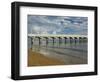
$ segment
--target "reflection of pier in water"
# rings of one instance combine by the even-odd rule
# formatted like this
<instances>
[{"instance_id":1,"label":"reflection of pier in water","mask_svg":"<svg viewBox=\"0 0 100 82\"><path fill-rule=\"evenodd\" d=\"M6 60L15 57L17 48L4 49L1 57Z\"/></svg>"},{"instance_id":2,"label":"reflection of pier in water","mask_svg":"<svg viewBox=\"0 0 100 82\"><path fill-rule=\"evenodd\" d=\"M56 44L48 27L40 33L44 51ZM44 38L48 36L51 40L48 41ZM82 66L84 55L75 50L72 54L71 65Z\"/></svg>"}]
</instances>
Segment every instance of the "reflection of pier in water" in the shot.
<instances>
[{"instance_id":1,"label":"reflection of pier in water","mask_svg":"<svg viewBox=\"0 0 100 82\"><path fill-rule=\"evenodd\" d=\"M65 64L86 64L87 62L87 43L88 39L87 36L81 35L38 35L28 34L28 48L31 48L32 50L33 51L38 52L48 57L49 57L61 60L65 62Z\"/></svg>"}]
</instances>

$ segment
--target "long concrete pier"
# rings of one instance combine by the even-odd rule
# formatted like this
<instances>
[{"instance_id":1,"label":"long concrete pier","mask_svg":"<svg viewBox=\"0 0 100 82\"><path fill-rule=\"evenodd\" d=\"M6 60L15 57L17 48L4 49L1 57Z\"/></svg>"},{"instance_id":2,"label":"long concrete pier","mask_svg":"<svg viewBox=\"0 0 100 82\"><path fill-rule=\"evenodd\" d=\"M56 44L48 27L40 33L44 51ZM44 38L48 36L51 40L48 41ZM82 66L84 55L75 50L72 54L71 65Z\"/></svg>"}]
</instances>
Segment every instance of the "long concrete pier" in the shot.
<instances>
[{"instance_id":1,"label":"long concrete pier","mask_svg":"<svg viewBox=\"0 0 100 82\"><path fill-rule=\"evenodd\" d=\"M58 43L60 46L61 43L65 43L66 44L68 40L70 43L70 44L74 42L75 43L80 42L78 43L85 42L88 40L88 39L86 35L62 35L64 34L60 35L55 35L51 34L49 35L45 34L47 35L43 34L42 35L38 34L34 35L36 34L28 34L28 38L32 39L31 40L31 45L35 44L35 40L36 38L38 42L38 46L41 46L43 40L44 41L45 39L45 46L47 46L49 42L49 40L52 40L52 44L54 45L58 39Z\"/></svg>"},{"instance_id":2,"label":"long concrete pier","mask_svg":"<svg viewBox=\"0 0 100 82\"><path fill-rule=\"evenodd\" d=\"M64 37L68 37L66 38L73 37L71 38L78 37L76 38L82 37L83 39L83 37L87 38L87 35L69 35L65 34L67 35L61 34L63 35L56 34L58 35L54 34L35 34L37 35L33 34L28 34L29 37L59 37L63 38Z\"/></svg>"}]
</instances>

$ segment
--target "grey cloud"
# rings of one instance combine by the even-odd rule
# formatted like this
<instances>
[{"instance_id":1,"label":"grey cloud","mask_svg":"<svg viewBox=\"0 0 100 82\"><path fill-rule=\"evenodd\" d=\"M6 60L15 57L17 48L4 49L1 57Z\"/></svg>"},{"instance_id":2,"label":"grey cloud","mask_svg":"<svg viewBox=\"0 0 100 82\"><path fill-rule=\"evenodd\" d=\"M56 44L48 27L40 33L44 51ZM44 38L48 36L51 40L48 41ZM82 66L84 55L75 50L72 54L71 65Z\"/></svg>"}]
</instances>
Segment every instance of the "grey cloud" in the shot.
<instances>
[{"instance_id":1,"label":"grey cloud","mask_svg":"<svg viewBox=\"0 0 100 82\"><path fill-rule=\"evenodd\" d=\"M88 23L88 18L86 17L69 17L65 16L67 17L63 16L65 17L59 16L39 16L35 15L37 16L33 15L28 15L28 33L32 33L36 34L38 31L41 35L43 32L48 33L54 33L52 32L58 33L68 33L66 32L63 30L67 30L68 28L69 31L73 31L72 32L68 32L69 33L77 34L75 33L80 34L87 34L87 29L88 25L87 21ZM37 27L37 31L36 29ZM71 29L73 30L70 30Z\"/></svg>"}]
</instances>

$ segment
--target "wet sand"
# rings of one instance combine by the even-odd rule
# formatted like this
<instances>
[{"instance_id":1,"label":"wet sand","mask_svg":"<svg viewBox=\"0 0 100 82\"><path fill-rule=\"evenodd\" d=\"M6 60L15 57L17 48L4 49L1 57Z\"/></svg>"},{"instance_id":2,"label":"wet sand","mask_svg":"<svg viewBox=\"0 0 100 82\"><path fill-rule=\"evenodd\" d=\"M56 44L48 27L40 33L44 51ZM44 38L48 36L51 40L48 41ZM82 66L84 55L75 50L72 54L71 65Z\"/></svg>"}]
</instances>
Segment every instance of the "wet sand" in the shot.
<instances>
[{"instance_id":1,"label":"wet sand","mask_svg":"<svg viewBox=\"0 0 100 82\"><path fill-rule=\"evenodd\" d=\"M41 53L45 56L51 58L55 58L55 59L63 61L65 65L69 65L82 64L87 64L87 57L86 53L83 53L83 51L72 50L68 49L64 49L60 48L61 49L57 48L48 48L42 47L39 52Z\"/></svg>"},{"instance_id":2,"label":"wet sand","mask_svg":"<svg viewBox=\"0 0 100 82\"><path fill-rule=\"evenodd\" d=\"M57 65L68 65L83 64L87 64L87 56L84 54L87 54L79 51L73 50L72 50L55 48L51 49L53 48L47 48L43 47L38 51L29 49L28 52L28 66L42 66Z\"/></svg>"},{"instance_id":3,"label":"wet sand","mask_svg":"<svg viewBox=\"0 0 100 82\"><path fill-rule=\"evenodd\" d=\"M35 52L33 52L30 48L28 51L28 66L42 66L55 65L64 65L64 62L54 58L52 58L45 56L42 54Z\"/></svg>"}]
</instances>

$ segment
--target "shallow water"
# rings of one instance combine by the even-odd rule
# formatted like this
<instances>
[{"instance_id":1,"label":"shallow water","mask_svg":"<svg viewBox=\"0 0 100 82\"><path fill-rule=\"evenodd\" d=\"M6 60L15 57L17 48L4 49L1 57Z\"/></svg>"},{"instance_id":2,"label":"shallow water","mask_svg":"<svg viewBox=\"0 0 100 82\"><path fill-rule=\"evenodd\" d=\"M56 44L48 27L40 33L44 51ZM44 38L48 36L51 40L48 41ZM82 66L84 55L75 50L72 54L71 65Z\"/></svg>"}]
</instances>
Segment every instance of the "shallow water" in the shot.
<instances>
[{"instance_id":1,"label":"shallow water","mask_svg":"<svg viewBox=\"0 0 100 82\"><path fill-rule=\"evenodd\" d=\"M81 42L77 40L76 39L76 43L75 40L71 40L73 41L71 43L68 39L67 41L66 44L63 38L61 43L60 44L58 40L55 40L54 44L52 40L47 41L49 42L48 43L47 45L45 40L42 40L39 46L39 42L38 40L34 40L33 43L33 45L31 45L32 43L31 44L31 39L28 39L28 48L32 48L33 51L38 52L44 55L49 57L54 58L61 60L65 62L65 64L86 64L87 62L88 57L87 54L88 49L87 51L88 47L87 49L87 41L81 41Z\"/></svg>"}]
</instances>

